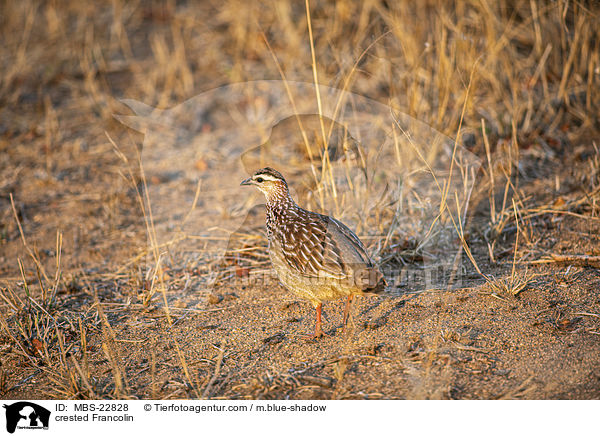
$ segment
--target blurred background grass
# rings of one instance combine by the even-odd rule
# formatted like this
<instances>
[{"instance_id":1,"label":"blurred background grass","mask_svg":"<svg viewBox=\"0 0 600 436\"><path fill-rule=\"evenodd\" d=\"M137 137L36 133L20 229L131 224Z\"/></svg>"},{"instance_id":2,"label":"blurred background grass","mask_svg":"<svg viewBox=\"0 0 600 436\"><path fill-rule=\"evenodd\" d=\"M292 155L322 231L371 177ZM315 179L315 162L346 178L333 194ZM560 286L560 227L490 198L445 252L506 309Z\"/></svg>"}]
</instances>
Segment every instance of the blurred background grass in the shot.
<instances>
[{"instance_id":1,"label":"blurred background grass","mask_svg":"<svg viewBox=\"0 0 600 436\"><path fill-rule=\"evenodd\" d=\"M599 5L595 2L563 1L508 1L464 0L452 1L392 2L372 0L357 1L317 2L310 4L319 82L327 85L341 87L387 102L391 100L410 115L451 136L456 131L471 71L475 70L465 117L465 126L478 129L482 116L498 136L522 135L562 128L566 122L570 130L597 127L599 79ZM123 96L166 108L207 89L231 82L281 78L272 55L276 56L288 80L313 81L305 2L278 1L270 2L218 1L193 2L159 1L145 2L116 0L95 2L10 0L3 2L0 25L2 37L0 87L3 137L14 137L31 125L33 117L45 125L46 152L51 154L88 122L110 122L111 114L123 108L115 100ZM351 71L360 57L355 73Z\"/></svg>"}]
</instances>

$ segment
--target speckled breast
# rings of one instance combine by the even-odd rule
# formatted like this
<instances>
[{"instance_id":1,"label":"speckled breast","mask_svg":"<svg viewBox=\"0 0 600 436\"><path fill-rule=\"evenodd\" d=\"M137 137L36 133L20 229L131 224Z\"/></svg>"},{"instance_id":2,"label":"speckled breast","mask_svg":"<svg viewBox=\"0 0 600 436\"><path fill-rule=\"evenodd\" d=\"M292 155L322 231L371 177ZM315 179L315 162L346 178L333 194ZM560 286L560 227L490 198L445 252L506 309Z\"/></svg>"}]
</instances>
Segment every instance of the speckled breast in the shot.
<instances>
[{"instance_id":1,"label":"speckled breast","mask_svg":"<svg viewBox=\"0 0 600 436\"><path fill-rule=\"evenodd\" d=\"M334 300L354 293L352 289L342 280L336 280L329 277L308 277L298 273L292 269L284 258L281 250L276 239L274 238L269 240L269 253L273 268L276 272L281 283L290 291L303 298L310 300L315 305L324 300Z\"/></svg>"}]
</instances>

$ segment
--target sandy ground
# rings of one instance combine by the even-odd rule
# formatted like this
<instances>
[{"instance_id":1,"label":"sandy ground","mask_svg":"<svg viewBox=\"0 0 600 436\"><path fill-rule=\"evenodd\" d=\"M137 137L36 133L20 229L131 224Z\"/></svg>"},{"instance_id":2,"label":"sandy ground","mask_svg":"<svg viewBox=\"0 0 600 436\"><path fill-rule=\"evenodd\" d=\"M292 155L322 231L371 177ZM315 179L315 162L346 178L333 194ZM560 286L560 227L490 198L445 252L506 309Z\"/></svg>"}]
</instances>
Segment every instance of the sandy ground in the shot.
<instances>
[{"instance_id":1,"label":"sandy ground","mask_svg":"<svg viewBox=\"0 0 600 436\"><path fill-rule=\"evenodd\" d=\"M211 287L199 285L183 286L184 277L195 279L198 273L176 266L167 272L171 284L165 294L170 306L168 317L160 294L144 307L134 273L115 273L136 239L120 241L120 234L143 235L144 229L129 223L136 205L123 194L122 211L111 218L119 231L108 232L94 202L78 201L76 214L85 215L85 239L102 241L96 247L82 242L77 250L66 229L62 259L65 278L58 291L56 313L68 360L75 355L87 376L75 385L68 384L69 367L53 360L61 355L51 325L41 352L25 340L20 348L4 337L2 367L5 386L4 398L29 398L111 396L142 398L425 398L598 398L600 394L600 299L597 292L600 276L596 268L575 263L517 264L517 274L527 268L528 283L516 297L496 292L474 272L458 290L414 293L404 289L382 297L364 297L354 306L352 326L346 334L341 331L342 302L325 303L325 332L329 335L318 341L306 341L303 336L312 331L314 318L313 306L287 292L269 275L264 283L253 284L247 277L228 276ZM593 253L597 244L597 220L549 214L535 222L537 249L555 253ZM36 218L42 216L44 229L65 221L65 208L72 207L68 197L52 210L21 195L20 204L26 234L35 234ZM470 241L483 269L498 277L511 277L512 252L507 252L497 265L486 264L484 248L478 248L476 235ZM21 241L16 238L5 244L5 260L12 249L22 253ZM80 322L86 332L86 353L81 352ZM3 310L8 323L25 314L12 315L5 305ZM89 267L101 258L104 272ZM51 258L54 252L38 250L42 259ZM7 262L4 274L18 274ZM475 224L485 208L472 215ZM562 192L563 198L570 198L577 192ZM68 265L88 264L77 271ZM86 195L111 195L89 190Z\"/></svg>"}]
</instances>

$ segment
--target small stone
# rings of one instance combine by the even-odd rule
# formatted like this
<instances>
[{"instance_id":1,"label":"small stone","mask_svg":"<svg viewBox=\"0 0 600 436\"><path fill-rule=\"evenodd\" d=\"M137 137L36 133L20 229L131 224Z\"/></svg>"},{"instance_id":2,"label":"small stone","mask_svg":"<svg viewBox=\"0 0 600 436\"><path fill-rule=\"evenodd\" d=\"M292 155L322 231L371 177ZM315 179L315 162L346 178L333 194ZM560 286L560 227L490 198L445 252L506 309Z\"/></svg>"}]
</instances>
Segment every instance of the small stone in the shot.
<instances>
[{"instance_id":1,"label":"small stone","mask_svg":"<svg viewBox=\"0 0 600 436\"><path fill-rule=\"evenodd\" d=\"M275 344L279 343L285 339L285 333L277 333L269 337L263 338L262 341L265 344Z\"/></svg>"},{"instance_id":2,"label":"small stone","mask_svg":"<svg viewBox=\"0 0 600 436\"><path fill-rule=\"evenodd\" d=\"M223 296L215 294L210 294L208 297L208 303L214 305L219 303L223 300Z\"/></svg>"},{"instance_id":3,"label":"small stone","mask_svg":"<svg viewBox=\"0 0 600 436\"><path fill-rule=\"evenodd\" d=\"M34 348L36 352L41 353L42 348L43 350L43 345L41 341L39 339L35 338L31 341L33 348Z\"/></svg>"},{"instance_id":4,"label":"small stone","mask_svg":"<svg viewBox=\"0 0 600 436\"><path fill-rule=\"evenodd\" d=\"M236 276L239 277L248 277L250 272L249 268L241 267L237 267L236 270Z\"/></svg>"},{"instance_id":5,"label":"small stone","mask_svg":"<svg viewBox=\"0 0 600 436\"><path fill-rule=\"evenodd\" d=\"M231 301L236 299L239 298L237 294L233 292L229 292L224 294L223 299L226 301Z\"/></svg>"},{"instance_id":6,"label":"small stone","mask_svg":"<svg viewBox=\"0 0 600 436\"><path fill-rule=\"evenodd\" d=\"M202 158L199 158L194 164L194 166L197 170L202 171L202 172L207 170L208 169L208 165L206 161Z\"/></svg>"},{"instance_id":7,"label":"small stone","mask_svg":"<svg viewBox=\"0 0 600 436\"><path fill-rule=\"evenodd\" d=\"M365 321L363 325L365 329L375 330L383 326L385 323L384 321L380 319L375 319L377 320L371 320Z\"/></svg>"}]
</instances>

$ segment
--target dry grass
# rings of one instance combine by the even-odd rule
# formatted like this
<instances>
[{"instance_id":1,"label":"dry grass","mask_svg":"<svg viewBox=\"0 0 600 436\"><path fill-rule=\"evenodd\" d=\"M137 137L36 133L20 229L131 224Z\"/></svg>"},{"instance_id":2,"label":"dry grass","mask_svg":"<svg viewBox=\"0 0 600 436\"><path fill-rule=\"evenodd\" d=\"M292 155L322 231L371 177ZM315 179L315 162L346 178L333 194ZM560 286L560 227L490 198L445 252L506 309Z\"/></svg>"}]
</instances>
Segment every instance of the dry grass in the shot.
<instances>
[{"instance_id":1,"label":"dry grass","mask_svg":"<svg viewBox=\"0 0 600 436\"><path fill-rule=\"evenodd\" d=\"M433 346L405 369L401 357L372 355L361 350L270 373L245 369L235 381L234 360L243 350L212 344L205 349L188 349L182 337L152 340L152 358L129 355L123 346L141 340L124 330L145 331L154 323L169 332L195 314L219 313L230 306L213 306L212 297L234 305L213 289L269 269L264 239L255 220L240 230L224 258L181 255L180 247L204 247L207 241L180 229L161 241L148 192L159 182L146 175L140 155L142 137L115 122L112 114L127 112L120 99L131 98L166 110L201 92L227 83L264 79L315 82L368 96L405 114L462 143L483 162L469 211L441 177L434 196L439 217L417 220L420 202L410 181L382 192L351 177L352 170L369 168L369 156L359 154L344 174L351 196L345 198L329 150L333 127L322 116L312 137L300 117L298 142L308 157L303 168L288 167L298 187L308 179L301 201L314 209L329 210L355 226L383 267L421 265L445 228L469 260L455 263L465 287L486 285L494 296L516 300L540 279L531 269L544 265L565 264L584 268L597 265L598 252L556 252L541 240L544 228L565 217L583 221L588 226L580 238L590 238L599 223L600 161L597 138L600 95L600 10L594 2L495 2L470 0L409 2L275 2L262 5L239 1L188 3L170 1L134 2L40 2L4 1L0 15L0 253L0 355L0 396L29 392L31 378L44 378L49 395L57 398L278 397L295 393L309 397L362 398L362 380L355 372L372 364L392 365L404 397L448 397L453 380L446 366L430 363L439 350ZM391 168L407 172L432 163L406 136L399 121L392 129ZM198 194L206 187L191 182L191 195L178 224L182 229L195 209L207 208ZM515 397L534 395L529 377L498 396ZM194 163L199 180L210 172L215 158L208 151ZM392 171L382 171L381 185L395 180ZM199 294L191 307L177 296ZM472 181L458 162L454 172ZM234 213L222 199L223 215ZM372 391L371 398L396 396ZM320 114L325 96L316 94ZM571 168L560 166L568 158Z\"/></svg>"}]
</instances>

